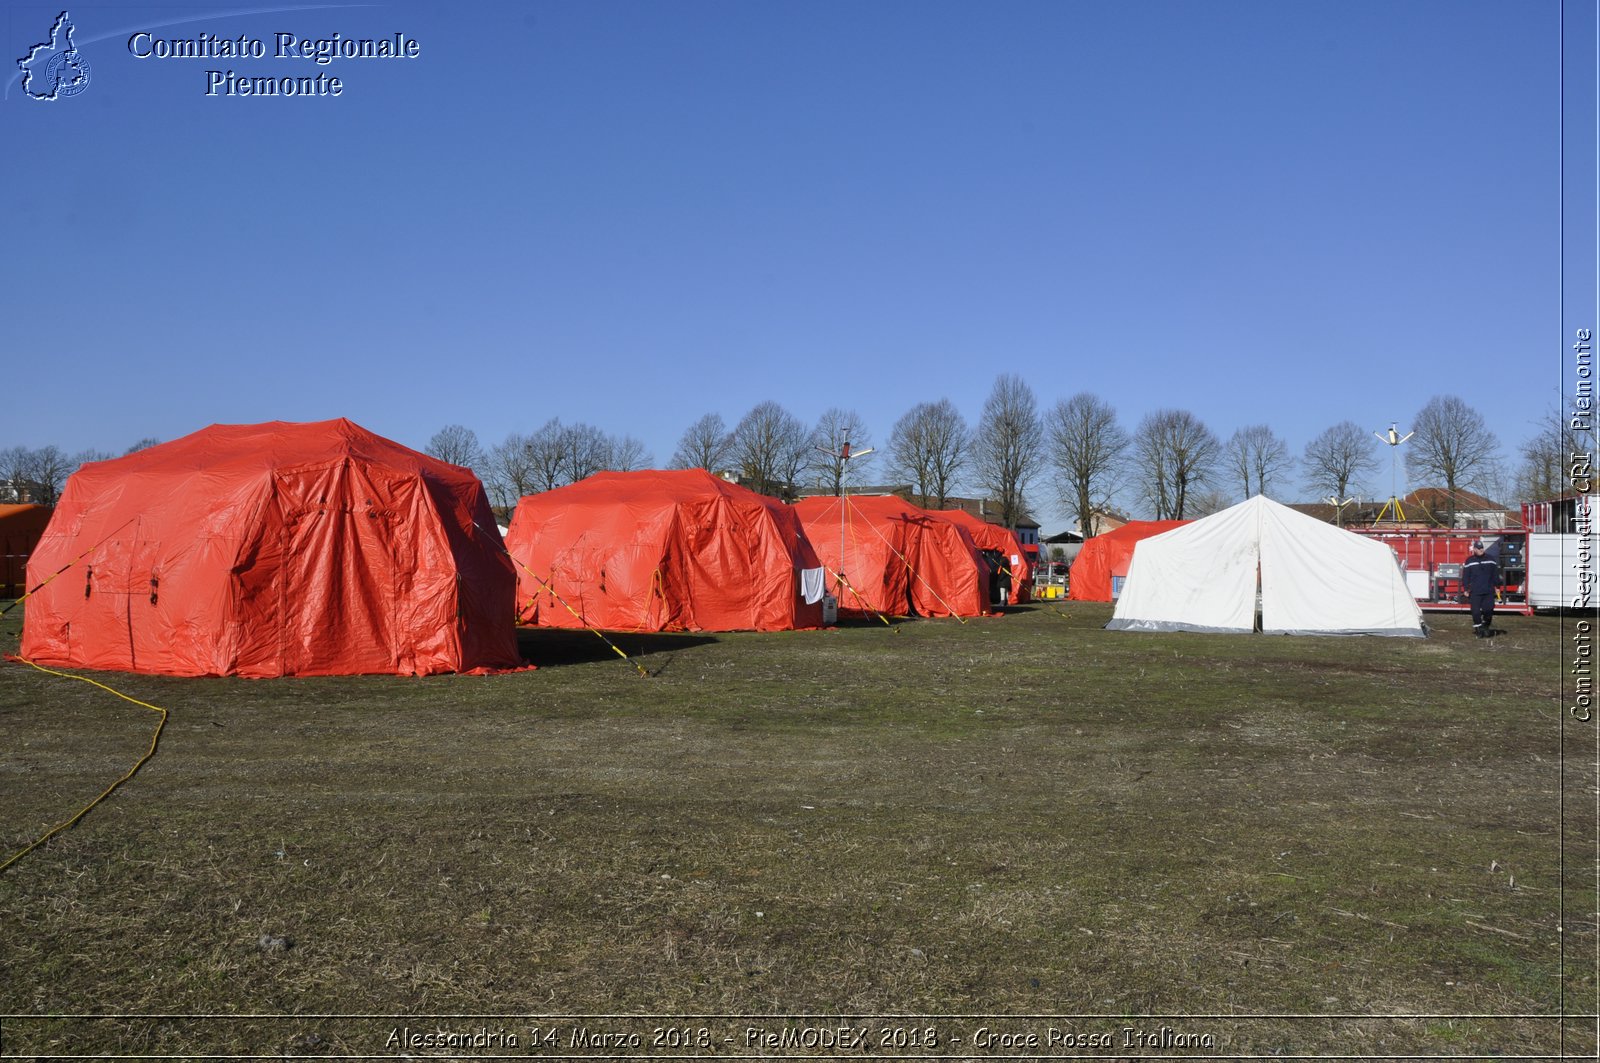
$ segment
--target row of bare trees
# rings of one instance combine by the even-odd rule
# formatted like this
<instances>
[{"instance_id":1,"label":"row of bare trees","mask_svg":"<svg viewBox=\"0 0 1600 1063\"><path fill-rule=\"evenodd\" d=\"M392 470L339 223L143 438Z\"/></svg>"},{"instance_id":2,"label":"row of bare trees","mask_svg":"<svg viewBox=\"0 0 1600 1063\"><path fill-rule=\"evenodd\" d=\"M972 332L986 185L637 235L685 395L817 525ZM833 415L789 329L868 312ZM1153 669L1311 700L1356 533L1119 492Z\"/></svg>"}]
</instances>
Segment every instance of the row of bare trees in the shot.
<instances>
[{"instance_id":1,"label":"row of bare trees","mask_svg":"<svg viewBox=\"0 0 1600 1063\"><path fill-rule=\"evenodd\" d=\"M1029 491L1043 482L1063 511L1091 528L1094 514L1130 503L1159 520L1201 516L1256 493L1283 496L1297 486L1319 498L1344 500L1378 486L1385 449L1372 431L1347 420L1323 430L1297 457L1267 424L1247 425L1222 439L1188 409L1161 409L1146 415L1130 432L1111 405L1092 393L1079 393L1043 411L1025 379L1006 373L997 378L976 426L970 426L949 399L918 403L894 423L885 446L874 449L869 428L855 411L831 407L810 427L775 401L760 402L730 428L718 412L703 414L684 431L668 465L735 472L748 487L776 495L802 484L836 493L873 481L906 484L917 503L939 509L961 491L977 492L999 504L1002 521L1012 526L1029 512ZM601 469L634 470L651 461L636 439L611 437L589 425L550 421L530 436L515 435L485 452L469 429L452 425L435 436L427 450L439 458L477 468L499 503L509 505L522 495L572 482ZM1416 415L1405 455L1411 481L1442 487L1452 498L1463 489L1505 490L1499 443L1478 412L1453 395L1432 398ZM1521 498L1551 497L1562 492L1571 442L1558 412L1552 412L1522 451L1516 486Z\"/></svg>"},{"instance_id":2,"label":"row of bare trees","mask_svg":"<svg viewBox=\"0 0 1600 1063\"><path fill-rule=\"evenodd\" d=\"M756 405L730 431L719 414L709 412L693 423L680 439L669 465L674 468L698 468L739 473L742 482L763 493L779 494L795 485L807 483L837 494L864 482L878 456L865 423L855 411L830 407L810 429L777 402L768 400Z\"/></svg>"},{"instance_id":3,"label":"row of bare trees","mask_svg":"<svg viewBox=\"0 0 1600 1063\"><path fill-rule=\"evenodd\" d=\"M999 504L1002 521L1012 526L1029 512L1028 490L1043 479L1063 511L1088 526L1094 514L1130 501L1158 519L1198 516L1258 493L1283 495L1295 478L1315 497L1343 500L1378 486L1384 449L1372 431L1345 420L1322 431L1297 459L1267 424L1245 426L1222 441L1191 412L1177 408L1154 411L1128 432L1109 403L1090 393L1075 394L1041 413L1035 395L1022 376L999 375L974 428L948 399L918 403L893 424L886 447L873 448L869 428L855 411L830 407L809 427L774 400L756 404L731 430L717 412L702 415L682 434L669 466L737 472L745 485L776 495L803 484L836 494L876 479L909 486L915 502L938 509L962 491L977 492ZM1574 453L1595 453L1595 432L1576 433L1560 408L1551 407L1519 450L1514 482L1507 483L1498 441L1480 413L1455 396L1437 396L1416 413L1404 452L1410 481L1443 488L1452 501L1459 491L1514 492L1519 499L1554 498L1570 489L1569 467ZM434 435L425 449L435 457L476 470L498 504L510 506L523 495L552 489L599 471L647 468L653 460L639 440L552 418L529 435L515 434L486 449L471 429L451 424ZM53 505L71 471L108 453L14 446L0 451L0 493ZM126 450L129 454L160 442L146 437Z\"/></svg>"},{"instance_id":4,"label":"row of bare trees","mask_svg":"<svg viewBox=\"0 0 1600 1063\"><path fill-rule=\"evenodd\" d=\"M628 471L647 467L651 458L641 442L630 436L612 436L586 423L564 424L557 418L550 419L531 434L511 433L500 443L485 449L472 430L460 425L447 425L431 438L424 451L444 461L474 469L497 504L510 507L522 496L556 488L604 470Z\"/></svg>"},{"instance_id":5,"label":"row of bare trees","mask_svg":"<svg viewBox=\"0 0 1600 1063\"><path fill-rule=\"evenodd\" d=\"M1111 507L1112 499L1130 487L1158 520L1202 516L1239 498L1262 494L1281 494L1298 474L1301 484L1317 496L1342 501L1369 487L1380 470L1380 437L1348 420L1330 427L1313 439L1297 460L1284 441L1265 424L1242 427L1223 442L1189 411L1167 409L1147 414L1131 436L1119 426L1114 409L1094 395L1080 394L1058 404L1047 416L1048 451L1061 504L1085 525L1091 513ZM1416 415L1405 463L1411 480L1445 488L1453 519L1456 493L1471 488L1499 490L1502 482L1498 441L1478 412L1453 395L1432 398ZM1534 498L1559 493L1550 455L1563 448L1546 439L1525 448L1525 470L1538 466L1546 472L1527 475Z\"/></svg>"},{"instance_id":6,"label":"row of bare trees","mask_svg":"<svg viewBox=\"0 0 1600 1063\"><path fill-rule=\"evenodd\" d=\"M91 449L69 455L54 444L35 449L19 446L0 449L0 502L28 502L53 506L58 500L68 477L85 463L113 458L111 453ZM123 453L130 454L157 444L159 440L152 437L139 440Z\"/></svg>"}]
</instances>

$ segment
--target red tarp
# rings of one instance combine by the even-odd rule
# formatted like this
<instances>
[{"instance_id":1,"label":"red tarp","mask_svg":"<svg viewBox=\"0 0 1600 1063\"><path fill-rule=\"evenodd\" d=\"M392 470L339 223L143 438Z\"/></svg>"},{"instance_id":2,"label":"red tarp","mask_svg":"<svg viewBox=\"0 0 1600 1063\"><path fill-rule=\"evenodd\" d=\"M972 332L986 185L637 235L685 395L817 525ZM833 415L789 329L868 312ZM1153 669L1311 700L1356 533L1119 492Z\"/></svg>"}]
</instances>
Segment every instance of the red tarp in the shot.
<instances>
[{"instance_id":1,"label":"red tarp","mask_svg":"<svg viewBox=\"0 0 1600 1063\"><path fill-rule=\"evenodd\" d=\"M997 551L1003 556L1003 563L1010 575L1009 604L1018 604L1030 601L1033 575L1033 561L1014 532L1002 526L988 522L966 510L954 509L931 511L934 515L948 519L966 529L979 549Z\"/></svg>"},{"instance_id":2,"label":"red tarp","mask_svg":"<svg viewBox=\"0 0 1600 1063\"><path fill-rule=\"evenodd\" d=\"M862 615L978 616L988 614L988 569L969 533L954 523L893 496L818 496L805 498L793 505L829 574L828 586L837 596L841 612Z\"/></svg>"},{"instance_id":3,"label":"red tarp","mask_svg":"<svg viewBox=\"0 0 1600 1063\"><path fill-rule=\"evenodd\" d=\"M822 622L820 564L794 513L780 502L698 470L602 472L574 484L520 499L505 542L517 564L519 620L530 625L636 631L769 631L819 627ZM815 595L809 604L803 597L802 572L812 569Z\"/></svg>"},{"instance_id":4,"label":"red tarp","mask_svg":"<svg viewBox=\"0 0 1600 1063\"><path fill-rule=\"evenodd\" d=\"M27 603L21 653L41 663L178 675L245 675L422 674L520 666L513 619L514 575L500 543L482 486L470 471L414 452L343 419L305 424L217 425L119 459L88 464L71 477L29 567L32 582L74 563Z\"/></svg>"},{"instance_id":5,"label":"red tarp","mask_svg":"<svg viewBox=\"0 0 1600 1063\"><path fill-rule=\"evenodd\" d=\"M1112 577L1126 577L1136 542L1190 522L1179 520L1158 521L1131 521L1121 527L1086 540L1070 568L1068 599L1082 601L1112 602Z\"/></svg>"},{"instance_id":6,"label":"red tarp","mask_svg":"<svg viewBox=\"0 0 1600 1063\"><path fill-rule=\"evenodd\" d=\"M17 598L26 592L26 565L48 523L52 511L50 507L31 504L0 504L0 597Z\"/></svg>"}]
</instances>

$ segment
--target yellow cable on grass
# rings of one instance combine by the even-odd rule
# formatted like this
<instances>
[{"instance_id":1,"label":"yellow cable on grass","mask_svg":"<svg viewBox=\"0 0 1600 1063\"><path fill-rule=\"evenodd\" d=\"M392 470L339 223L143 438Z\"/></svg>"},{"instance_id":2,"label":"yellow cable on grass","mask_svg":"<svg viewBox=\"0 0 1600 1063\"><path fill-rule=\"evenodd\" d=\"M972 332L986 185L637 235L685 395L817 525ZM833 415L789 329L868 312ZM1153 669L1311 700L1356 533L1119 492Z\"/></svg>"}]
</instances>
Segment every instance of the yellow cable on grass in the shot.
<instances>
[{"instance_id":1,"label":"yellow cable on grass","mask_svg":"<svg viewBox=\"0 0 1600 1063\"><path fill-rule=\"evenodd\" d=\"M93 679L78 675L47 669L23 657L12 657L16 660L46 674L85 682L141 707L160 714L160 720L152 737L149 749L123 776L115 781L98 796L70 819L53 828L23 849L0 864L1 873L24 856L56 835L74 826L96 806L122 784L132 778L145 763L155 754L160 736L168 717L167 710L133 698Z\"/></svg>"}]
</instances>

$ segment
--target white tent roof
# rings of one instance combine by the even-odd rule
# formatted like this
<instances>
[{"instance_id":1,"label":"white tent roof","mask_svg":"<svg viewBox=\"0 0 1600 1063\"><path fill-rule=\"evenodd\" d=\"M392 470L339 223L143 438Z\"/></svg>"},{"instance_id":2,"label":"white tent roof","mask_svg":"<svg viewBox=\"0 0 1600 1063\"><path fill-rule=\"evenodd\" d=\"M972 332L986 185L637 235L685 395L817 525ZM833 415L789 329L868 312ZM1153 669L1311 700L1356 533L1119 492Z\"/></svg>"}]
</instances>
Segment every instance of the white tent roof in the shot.
<instances>
[{"instance_id":1,"label":"white tent roof","mask_svg":"<svg viewBox=\"0 0 1600 1063\"><path fill-rule=\"evenodd\" d=\"M1218 513L1138 543L1109 630L1251 632L1254 628L1259 577L1262 631L1279 634L1364 634L1423 637L1422 614L1408 589L1394 551L1383 543L1334 527L1259 495Z\"/></svg>"}]
</instances>

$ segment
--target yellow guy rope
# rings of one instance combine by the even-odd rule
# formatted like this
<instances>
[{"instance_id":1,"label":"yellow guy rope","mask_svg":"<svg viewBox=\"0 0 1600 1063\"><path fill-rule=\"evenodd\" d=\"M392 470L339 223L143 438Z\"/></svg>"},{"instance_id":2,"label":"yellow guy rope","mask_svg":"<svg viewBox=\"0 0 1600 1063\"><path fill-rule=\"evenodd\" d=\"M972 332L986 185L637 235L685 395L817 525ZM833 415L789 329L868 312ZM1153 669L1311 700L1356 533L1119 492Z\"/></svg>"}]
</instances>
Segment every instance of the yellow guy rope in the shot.
<instances>
[{"instance_id":1,"label":"yellow guy rope","mask_svg":"<svg viewBox=\"0 0 1600 1063\"><path fill-rule=\"evenodd\" d=\"M21 657L13 657L18 661L46 674L88 683L134 704L159 714L160 720L152 736L149 749L123 776L114 782L92 801L68 820L51 829L23 849L13 855L0 864L1 873L24 856L56 835L74 826L96 806L121 785L131 779L156 752L160 736L168 717L167 710L133 698L95 680L83 676L47 669Z\"/></svg>"},{"instance_id":2,"label":"yellow guy rope","mask_svg":"<svg viewBox=\"0 0 1600 1063\"><path fill-rule=\"evenodd\" d=\"M0 610L0 619L29 597L41 590L55 579L80 562L85 557L119 532L129 523L133 522L138 517L132 517L50 575L16 599L11 604Z\"/></svg>"},{"instance_id":3,"label":"yellow guy rope","mask_svg":"<svg viewBox=\"0 0 1600 1063\"><path fill-rule=\"evenodd\" d=\"M525 565L513 557L515 562L547 591L552 597L566 608L585 628L598 637L624 660L634 667L642 677L650 678L649 672L631 658L596 628L592 626L560 595L556 592L551 584L540 577ZM538 597L536 593L530 603Z\"/></svg>"},{"instance_id":4,"label":"yellow guy rope","mask_svg":"<svg viewBox=\"0 0 1600 1063\"><path fill-rule=\"evenodd\" d=\"M898 629L885 615L870 604L867 600L848 580L842 571L846 559L842 552L839 559L840 570L832 573L839 586L850 591L864 610L873 613L893 634L898 634ZM859 556L860 548L857 542L854 521L846 519L850 496L844 495L840 497L841 511L841 551L843 551L843 529L848 526L853 554ZM824 565L824 571L831 571ZM838 596L842 603L842 595Z\"/></svg>"},{"instance_id":5,"label":"yellow guy rope","mask_svg":"<svg viewBox=\"0 0 1600 1063\"><path fill-rule=\"evenodd\" d=\"M599 638L620 657L631 665L643 678L651 678L650 673L631 658L596 628L588 624L585 618L566 601L553 587L550 583L543 579L507 549L497 532L489 541L499 543L500 548L513 563L525 572L541 586L588 630ZM487 536L487 532L475 520L473 525ZM530 606L537 598L536 593L529 601Z\"/></svg>"},{"instance_id":6,"label":"yellow guy rope","mask_svg":"<svg viewBox=\"0 0 1600 1063\"><path fill-rule=\"evenodd\" d=\"M918 581L922 583L936 599L942 605L949 611L950 615L963 625L967 623L966 619L959 615L956 609L942 598L934 587L916 571L907 558L897 550L891 542L868 520L868 526L885 544L905 566L908 573Z\"/></svg>"},{"instance_id":7,"label":"yellow guy rope","mask_svg":"<svg viewBox=\"0 0 1600 1063\"><path fill-rule=\"evenodd\" d=\"M840 585L851 592L866 611L872 612L883 623L890 628L891 632L898 634L898 630L883 613L874 608L849 582L842 572L835 572L828 570Z\"/></svg>"},{"instance_id":8,"label":"yellow guy rope","mask_svg":"<svg viewBox=\"0 0 1600 1063\"><path fill-rule=\"evenodd\" d=\"M645 671L645 666L632 658L626 653L622 653L622 648L600 633L600 629L590 626L589 621L585 620L576 608L566 605L566 600L555 591L550 584L543 580L539 580L538 573L534 573L532 568L528 568L513 556L511 560L517 560L517 565L536 580L540 586L550 592L550 596L566 607L566 612L571 613L584 628L589 628L589 632L610 647L612 652L634 667L634 671L649 680L651 672ZM539 595L534 594L534 600ZM533 599L528 599L531 605Z\"/></svg>"}]
</instances>

